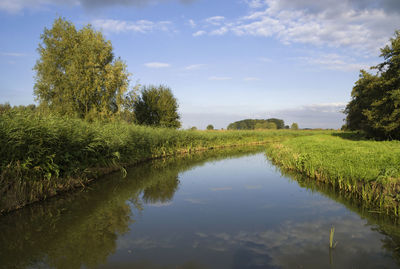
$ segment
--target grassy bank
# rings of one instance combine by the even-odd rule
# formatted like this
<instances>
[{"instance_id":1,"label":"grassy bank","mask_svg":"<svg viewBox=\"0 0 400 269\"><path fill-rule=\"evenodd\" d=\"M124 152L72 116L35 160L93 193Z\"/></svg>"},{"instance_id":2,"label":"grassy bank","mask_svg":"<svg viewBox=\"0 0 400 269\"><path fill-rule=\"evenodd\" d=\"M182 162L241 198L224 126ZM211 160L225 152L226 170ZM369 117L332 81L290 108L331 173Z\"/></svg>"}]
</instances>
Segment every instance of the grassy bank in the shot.
<instances>
[{"instance_id":1,"label":"grassy bank","mask_svg":"<svg viewBox=\"0 0 400 269\"><path fill-rule=\"evenodd\" d=\"M350 193L356 198L360 200L373 211L399 216L400 204L400 141L392 141L379 142L375 141L357 141L345 138L352 138L344 134L329 135L325 133L313 136L303 136L267 145L267 155L272 161L283 169L299 172L310 178L330 184L336 189Z\"/></svg>"},{"instance_id":2,"label":"grassy bank","mask_svg":"<svg viewBox=\"0 0 400 269\"><path fill-rule=\"evenodd\" d=\"M78 119L72 119L53 116L42 116L26 113L11 113L0 115L0 214L21 207L32 202L45 199L58 193L79 186L84 186L97 177L110 171L120 169L124 172L124 167L149 159L212 148L260 143L311 134L313 132L294 132L289 130L272 131L187 131L136 126L125 122L95 122L91 123Z\"/></svg>"}]
</instances>

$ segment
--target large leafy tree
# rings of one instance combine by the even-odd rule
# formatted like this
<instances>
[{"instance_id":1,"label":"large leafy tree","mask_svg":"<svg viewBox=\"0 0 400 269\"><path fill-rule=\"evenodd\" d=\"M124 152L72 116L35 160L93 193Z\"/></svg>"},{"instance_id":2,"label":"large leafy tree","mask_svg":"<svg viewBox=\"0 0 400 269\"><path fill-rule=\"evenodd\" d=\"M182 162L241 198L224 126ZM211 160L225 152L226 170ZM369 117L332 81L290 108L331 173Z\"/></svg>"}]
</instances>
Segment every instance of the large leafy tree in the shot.
<instances>
[{"instance_id":1,"label":"large leafy tree","mask_svg":"<svg viewBox=\"0 0 400 269\"><path fill-rule=\"evenodd\" d=\"M95 31L89 24L78 31L72 23L62 18L58 18L54 22L51 29L44 28L38 50L40 57L34 68L36 72L36 82L34 86L34 94L40 105L62 114L75 115L84 118L89 115L98 114L107 116L119 112L123 99L123 94L127 90L129 82L129 75L126 69L126 65L119 59L115 59L111 42L105 39L101 32Z\"/></svg>"},{"instance_id":2,"label":"large leafy tree","mask_svg":"<svg viewBox=\"0 0 400 269\"><path fill-rule=\"evenodd\" d=\"M178 109L178 104L176 99L173 95L171 91L168 87L161 85L157 87L155 86L143 86L140 94L138 98L136 98L134 105L134 109L135 119L136 123L145 125L162 127L175 128L179 128L181 125L180 120L179 122L180 117L177 111Z\"/></svg>"},{"instance_id":3,"label":"large leafy tree","mask_svg":"<svg viewBox=\"0 0 400 269\"><path fill-rule=\"evenodd\" d=\"M395 37L391 39L389 44L382 49L380 56L384 58L384 62L372 68L378 70L377 74L371 74L361 69L360 77L353 88L352 95L352 99L346 107L345 112L347 115L346 120L347 128L354 130L362 130L368 135L375 138L384 139L400 139L400 32L396 30Z\"/></svg>"}]
</instances>

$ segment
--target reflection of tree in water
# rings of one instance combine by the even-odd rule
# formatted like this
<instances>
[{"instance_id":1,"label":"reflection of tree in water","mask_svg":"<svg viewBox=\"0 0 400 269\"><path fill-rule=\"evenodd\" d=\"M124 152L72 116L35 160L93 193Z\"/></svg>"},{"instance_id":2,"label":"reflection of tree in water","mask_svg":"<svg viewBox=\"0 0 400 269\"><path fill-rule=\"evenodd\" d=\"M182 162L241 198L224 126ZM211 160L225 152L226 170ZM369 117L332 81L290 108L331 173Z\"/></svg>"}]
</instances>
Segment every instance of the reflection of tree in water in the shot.
<instances>
[{"instance_id":1,"label":"reflection of tree in water","mask_svg":"<svg viewBox=\"0 0 400 269\"><path fill-rule=\"evenodd\" d=\"M158 182L158 183L143 190L143 200L147 203L156 203L158 202L165 203L171 200L172 200L173 196L178 188L179 182L178 176L174 175L172 177L164 178L166 179Z\"/></svg>"},{"instance_id":2,"label":"reflection of tree in water","mask_svg":"<svg viewBox=\"0 0 400 269\"><path fill-rule=\"evenodd\" d=\"M179 185L178 174L211 160L223 159L230 156L238 157L253 153L260 150L254 147L245 149L241 148L207 152L168 160L159 160L149 163L145 163L129 170L127 178L120 178L119 174L110 175L80 192L70 193L17 211L0 218L0 268L15 268L38 267L73 268L95 268L106 262L107 257L116 251L118 237L129 230L129 225L134 222L132 209L142 211L142 202L149 203L166 202L171 200ZM186 265L181 268L201 268L196 265Z\"/></svg>"},{"instance_id":3,"label":"reflection of tree in water","mask_svg":"<svg viewBox=\"0 0 400 269\"><path fill-rule=\"evenodd\" d=\"M348 209L358 214L361 218L366 220L371 229L377 231L386 236L382 240L382 247L392 254L393 258L399 266L400 264L400 229L397 218L390 217L383 212L381 214L376 211L371 210L371 208L366 202L359 199L355 194L341 190L335 189L330 185L323 182L308 178L296 173L279 169L283 175L296 181L301 187L306 188L312 191L316 191L333 200L343 205Z\"/></svg>"}]
</instances>

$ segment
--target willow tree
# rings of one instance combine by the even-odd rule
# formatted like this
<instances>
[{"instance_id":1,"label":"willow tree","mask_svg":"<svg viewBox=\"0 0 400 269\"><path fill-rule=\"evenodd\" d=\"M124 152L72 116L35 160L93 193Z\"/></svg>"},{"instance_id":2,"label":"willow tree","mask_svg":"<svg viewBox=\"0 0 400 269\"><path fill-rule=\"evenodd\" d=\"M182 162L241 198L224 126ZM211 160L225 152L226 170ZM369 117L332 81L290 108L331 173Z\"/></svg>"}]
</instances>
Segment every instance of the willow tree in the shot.
<instances>
[{"instance_id":1,"label":"willow tree","mask_svg":"<svg viewBox=\"0 0 400 269\"><path fill-rule=\"evenodd\" d=\"M51 29L44 28L38 50L40 57L33 69L36 71L34 94L40 105L62 114L75 115L84 118L90 115L102 115L107 116L119 112L123 100L123 96L128 87L129 81L129 74L126 69L126 65L119 58L115 59L111 42L103 37L102 33L94 30L89 24L78 31L72 23L62 18L58 18L54 22Z\"/></svg>"}]
</instances>

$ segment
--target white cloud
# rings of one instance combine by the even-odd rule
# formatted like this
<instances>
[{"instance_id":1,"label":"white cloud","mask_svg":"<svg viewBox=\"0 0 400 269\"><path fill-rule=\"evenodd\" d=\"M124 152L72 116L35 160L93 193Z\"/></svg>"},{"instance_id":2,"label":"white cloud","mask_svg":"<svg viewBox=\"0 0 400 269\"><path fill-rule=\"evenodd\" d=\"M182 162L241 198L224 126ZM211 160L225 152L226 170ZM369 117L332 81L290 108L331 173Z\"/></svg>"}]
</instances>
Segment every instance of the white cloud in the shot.
<instances>
[{"instance_id":1,"label":"white cloud","mask_svg":"<svg viewBox=\"0 0 400 269\"><path fill-rule=\"evenodd\" d=\"M141 20L133 22L131 21L116 20L110 19L99 19L91 22L93 26L107 32L116 33L125 32L129 32L146 33L156 31L162 31L166 32L170 31L172 26L172 22L168 21L153 22L146 20Z\"/></svg>"},{"instance_id":2,"label":"white cloud","mask_svg":"<svg viewBox=\"0 0 400 269\"><path fill-rule=\"evenodd\" d=\"M216 76L212 76L208 78L209 80L220 81L230 80L233 78L229 77L222 77Z\"/></svg>"},{"instance_id":3,"label":"white cloud","mask_svg":"<svg viewBox=\"0 0 400 269\"><path fill-rule=\"evenodd\" d=\"M148 62L150 63L145 63L144 65L149 68L167 68L171 66L171 65L167 63L157 62Z\"/></svg>"},{"instance_id":4,"label":"white cloud","mask_svg":"<svg viewBox=\"0 0 400 269\"><path fill-rule=\"evenodd\" d=\"M196 27L196 24L194 20L190 19L188 22L188 23L192 28Z\"/></svg>"},{"instance_id":5,"label":"white cloud","mask_svg":"<svg viewBox=\"0 0 400 269\"><path fill-rule=\"evenodd\" d=\"M196 70L200 69L206 65L204 64L192 64L194 65L189 65L184 68L186 70Z\"/></svg>"},{"instance_id":6,"label":"white cloud","mask_svg":"<svg viewBox=\"0 0 400 269\"><path fill-rule=\"evenodd\" d=\"M27 55L23 53L11 52L4 52L0 53L0 54L4 56L17 57L23 57Z\"/></svg>"},{"instance_id":7,"label":"white cloud","mask_svg":"<svg viewBox=\"0 0 400 269\"><path fill-rule=\"evenodd\" d=\"M320 68L331 70L344 71L358 71L362 69L368 70L371 64L357 62L356 60L349 57L343 55L333 54L325 54L323 55L311 56L303 57L299 57L298 60L308 65L316 65Z\"/></svg>"},{"instance_id":8,"label":"white cloud","mask_svg":"<svg viewBox=\"0 0 400 269\"><path fill-rule=\"evenodd\" d=\"M264 57L260 57L258 60L265 63L269 63L272 62L272 59Z\"/></svg>"},{"instance_id":9,"label":"white cloud","mask_svg":"<svg viewBox=\"0 0 400 269\"><path fill-rule=\"evenodd\" d=\"M81 6L87 9L95 9L110 6L143 6L151 4L155 4L165 2L165 0L112 0L114 1L106 0L0 0L0 10L4 10L11 13L15 13L27 8L32 9L37 9L45 7L51 5L67 5L72 6L76 5ZM185 4L193 2L195 0L168 0L171 2L179 2Z\"/></svg>"},{"instance_id":10,"label":"white cloud","mask_svg":"<svg viewBox=\"0 0 400 269\"><path fill-rule=\"evenodd\" d=\"M213 20L215 29L208 31L216 35L222 35L230 32L238 36L246 35L276 38L285 44L298 43L310 44L316 46L351 48L357 53L367 55L373 54L377 57L380 48L386 44L396 28L400 23L400 1L396 4L388 0L377 3L368 0L360 1L353 0L343 1L330 0L324 1L318 1L302 0L298 1L286 0L250 0L245 1L251 9L250 13L233 21L229 22L225 19Z\"/></svg>"},{"instance_id":11,"label":"white cloud","mask_svg":"<svg viewBox=\"0 0 400 269\"><path fill-rule=\"evenodd\" d=\"M246 2L250 8L257 9L255 8L260 8L266 5L266 1L264 0L246 0Z\"/></svg>"},{"instance_id":12,"label":"white cloud","mask_svg":"<svg viewBox=\"0 0 400 269\"><path fill-rule=\"evenodd\" d=\"M211 30L210 35L223 35L228 32L228 28L224 26L220 28L212 31Z\"/></svg>"},{"instance_id":13,"label":"white cloud","mask_svg":"<svg viewBox=\"0 0 400 269\"><path fill-rule=\"evenodd\" d=\"M244 81L259 81L260 79L256 77L246 77L245 76Z\"/></svg>"},{"instance_id":14,"label":"white cloud","mask_svg":"<svg viewBox=\"0 0 400 269\"><path fill-rule=\"evenodd\" d=\"M209 24L216 25L216 26L221 25L221 24L225 19L225 17L221 16L212 16L214 17L210 17L204 20Z\"/></svg>"},{"instance_id":15,"label":"white cloud","mask_svg":"<svg viewBox=\"0 0 400 269\"><path fill-rule=\"evenodd\" d=\"M206 31L202 30L200 30L192 34L195 38L196 37L201 36L206 34Z\"/></svg>"}]
</instances>

